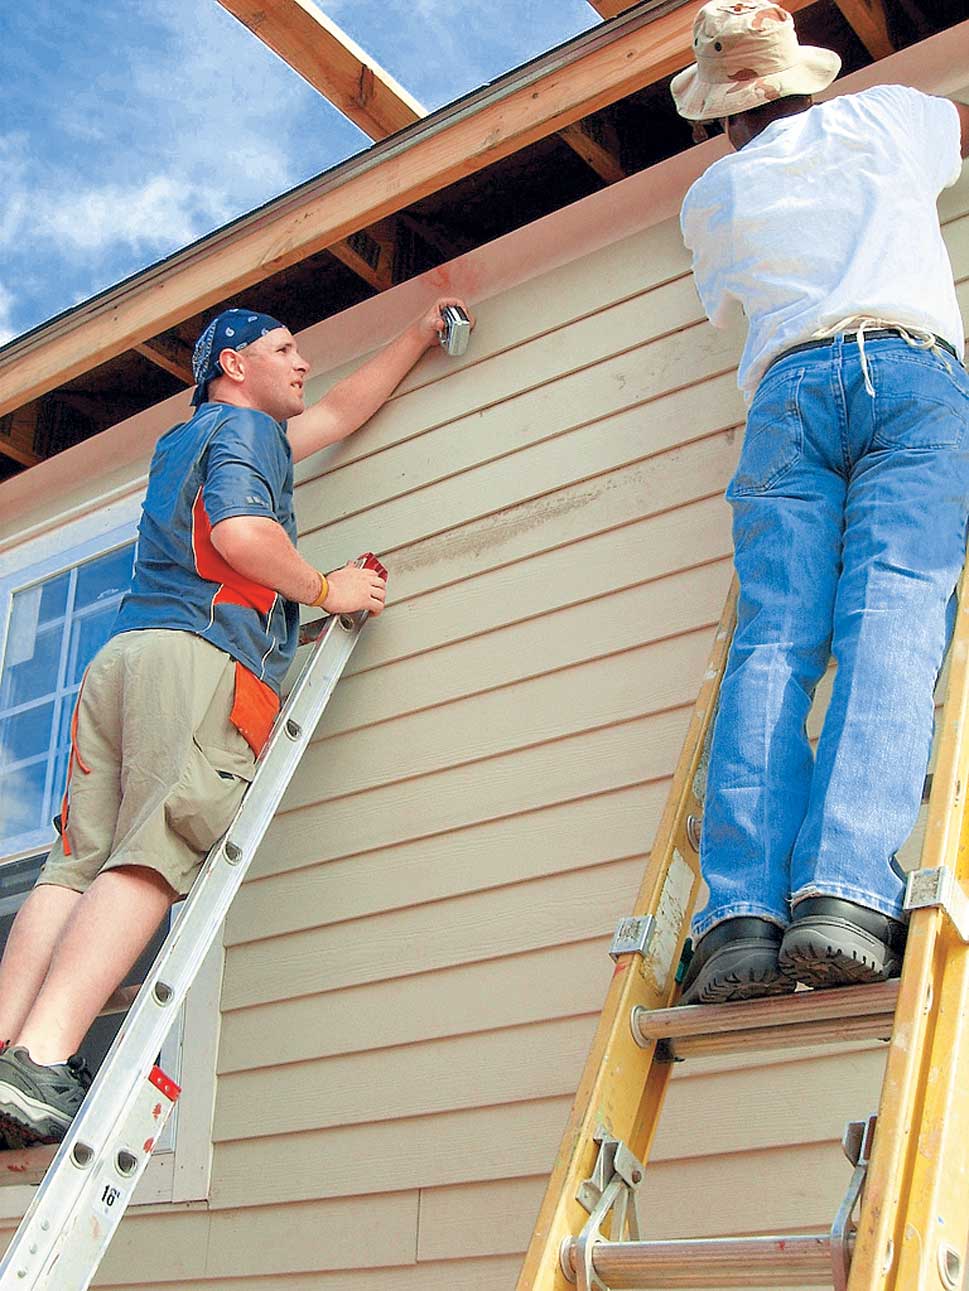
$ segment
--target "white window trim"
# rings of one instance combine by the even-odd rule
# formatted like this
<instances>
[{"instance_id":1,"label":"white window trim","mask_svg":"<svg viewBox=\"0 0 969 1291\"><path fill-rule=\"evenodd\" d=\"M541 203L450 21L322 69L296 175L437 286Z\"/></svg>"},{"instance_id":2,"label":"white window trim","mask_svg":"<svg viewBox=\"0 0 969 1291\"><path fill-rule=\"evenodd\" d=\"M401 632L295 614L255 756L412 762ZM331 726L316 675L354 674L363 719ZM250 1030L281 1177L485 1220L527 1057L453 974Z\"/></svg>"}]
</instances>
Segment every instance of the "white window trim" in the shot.
<instances>
[{"instance_id":1,"label":"white window trim","mask_svg":"<svg viewBox=\"0 0 969 1291\"><path fill-rule=\"evenodd\" d=\"M224 953L221 935L207 956L162 1051L162 1066L183 1089L160 1146L155 1150L135 1193L134 1205L205 1201L209 1193ZM0 662L3 657L14 592L134 538L144 493L141 489L0 553ZM20 1219L36 1191L28 1187L0 1187L0 1222ZM0 864L16 858L2 855Z\"/></svg>"}]
</instances>

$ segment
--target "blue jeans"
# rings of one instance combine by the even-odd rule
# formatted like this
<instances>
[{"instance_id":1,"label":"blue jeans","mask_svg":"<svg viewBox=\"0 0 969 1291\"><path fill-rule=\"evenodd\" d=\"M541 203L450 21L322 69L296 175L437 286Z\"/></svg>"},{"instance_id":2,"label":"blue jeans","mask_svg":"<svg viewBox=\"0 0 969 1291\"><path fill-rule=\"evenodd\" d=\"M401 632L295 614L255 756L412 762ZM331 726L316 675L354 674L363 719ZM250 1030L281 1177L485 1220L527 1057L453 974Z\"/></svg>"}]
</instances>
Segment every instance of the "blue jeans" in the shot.
<instances>
[{"instance_id":1,"label":"blue jeans","mask_svg":"<svg viewBox=\"0 0 969 1291\"><path fill-rule=\"evenodd\" d=\"M857 344L837 338L831 344L783 358L765 374L751 406L739 466L726 494L733 510L735 561L740 587L737 627L724 678L712 747L700 859L711 897L692 927L697 937L728 917L754 914L786 927L793 903L810 896L836 896L900 918L904 883L894 855L916 822L933 729L933 692L953 620L953 594L964 559L969 498L969 378L960 365L890 337L865 342L875 397L865 390ZM815 758L807 740L806 721L815 690L832 654L837 663L836 682Z\"/></svg>"}]
</instances>

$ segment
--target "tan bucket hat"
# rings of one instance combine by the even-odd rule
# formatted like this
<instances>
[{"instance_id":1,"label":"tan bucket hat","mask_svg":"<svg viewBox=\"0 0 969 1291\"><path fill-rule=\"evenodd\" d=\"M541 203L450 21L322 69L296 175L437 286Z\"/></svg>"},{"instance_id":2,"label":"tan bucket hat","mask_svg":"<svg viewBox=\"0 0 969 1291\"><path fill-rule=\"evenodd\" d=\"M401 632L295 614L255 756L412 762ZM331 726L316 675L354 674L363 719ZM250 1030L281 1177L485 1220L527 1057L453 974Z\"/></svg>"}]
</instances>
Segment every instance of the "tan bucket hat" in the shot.
<instances>
[{"instance_id":1,"label":"tan bucket hat","mask_svg":"<svg viewBox=\"0 0 969 1291\"><path fill-rule=\"evenodd\" d=\"M694 45L697 62L673 78L670 88L680 115L690 120L704 121L734 115L788 95L811 95L831 85L842 65L839 55L828 49L799 45L791 14L770 0L712 0L699 10L693 23Z\"/></svg>"}]
</instances>

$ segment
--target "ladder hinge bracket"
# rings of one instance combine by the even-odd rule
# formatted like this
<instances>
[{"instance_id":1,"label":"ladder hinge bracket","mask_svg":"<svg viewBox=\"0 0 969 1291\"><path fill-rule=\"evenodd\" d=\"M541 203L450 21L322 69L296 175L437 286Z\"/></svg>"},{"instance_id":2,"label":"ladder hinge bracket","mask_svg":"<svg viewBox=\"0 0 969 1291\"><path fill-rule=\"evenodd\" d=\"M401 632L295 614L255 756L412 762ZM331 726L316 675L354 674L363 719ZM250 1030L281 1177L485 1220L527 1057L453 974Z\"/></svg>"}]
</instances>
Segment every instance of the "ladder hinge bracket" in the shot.
<instances>
[{"instance_id":1,"label":"ladder hinge bracket","mask_svg":"<svg viewBox=\"0 0 969 1291\"><path fill-rule=\"evenodd\" d=\"M648 952L656 926L654 915L646 915L637 917L628 917L619 921L609 952L613 960L617 962L622 955L631 953L641 955L644 959Z\"/></svg>"},{"instance_id":2,"label":"ladder hinge bracket","mask_svg":"<svg viewBox=\"0 0 969 1291\"><path fill-rule=\"evenodd\" d=\"M608 1217L610 1224L610 1241L622 1241L627 1232L630 1240L640 1241L640 1231L636 1206L636 1193L645 1173L645 1167L623 1142L612 1137L604 1127L600 1126L593 1137L600 1146L593 1174L581 1184L575 1197L591 1216L577 1239L567 1236L563 1242L560 1254L561 1268L569 1281L577 1283L578 1291L609 1291L594 1269L592 1258L595 1245L604 1240L601 1229Z\"/></svg>"},{"instance_id":3,"label":"ladder hinge bracket","mask_svg":"<svg viewBox=\"0 0 969 1291\"><path fill-rule=\"evenodd\" d=\"M877 1117L873 1115L866 1121L851 1122L847 1125L843 1136L842 1145L845 1155L854 1169L848 1189L834 1220L830 1234L832 1266L832 1284L835 1291L847 1291L855 1226L853 1220L854 1213L862 1196L872 1152L877 1121Z\"/></svg>"},{"instance_id":4,"label":"ladder hinge bracket","mask_svg":"<svg viewBox=\"0 0 969 1291\"><path fill-rule=\"evenodd\" d=\"M927 908L940 908L945 912L961 940L969 944L969 898L951 869L943 866L937 868L916 870L910 873L908 877L904 905L904 909L909 912Z\"/></svg>"}]
</instances>

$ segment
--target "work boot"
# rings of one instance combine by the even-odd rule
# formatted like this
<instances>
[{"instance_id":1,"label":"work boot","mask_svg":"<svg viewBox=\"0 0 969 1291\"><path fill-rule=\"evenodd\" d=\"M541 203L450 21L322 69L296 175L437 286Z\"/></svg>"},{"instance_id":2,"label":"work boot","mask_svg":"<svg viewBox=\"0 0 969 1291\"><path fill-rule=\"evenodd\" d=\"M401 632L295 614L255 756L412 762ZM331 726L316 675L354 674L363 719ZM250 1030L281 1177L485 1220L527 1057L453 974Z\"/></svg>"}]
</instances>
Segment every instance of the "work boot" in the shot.
<instances>
[{"instance_id":1,"label":"work boot","mask_svg":"<svg viewBox=\"0 0 969 1291\"><path fill-rule=\"evenodd\" d=\"M790 993L795 989L795 982L787 978L779 968L778 955L784 930L769 920L754 916L740 916L727 919L716 925L697 942L685 976L679 1004L713 1004Z\"/></svg>"},{"instance_id":2,"label":"work boot","mask_svg":"<svg viewBox=\"0 0 969 1291\"><path fill-rule=\"evenodd\" d=\"M0 1131L9 1146L29 1147L38 1144L54 1144L63 1139L90 1086L92 1078L83 1059L75 1055L62 1064L44 1065L34 1063L25 1047L15 1046L0 1052Z\"/></svg>"},{"instance_id":3,"label":"work boot","mask_svg":"<svg viewBox=\"0 0 969 1291\"><path fill-rule=\"evenodd\" d=\"M782 969L799 982L814 989L883 981L900 973L907 931L907 924L850 901L832 897L812 897L801 900L793 907L792 920L782 942L779 959Z\"/></svg>"}]
</instances>

